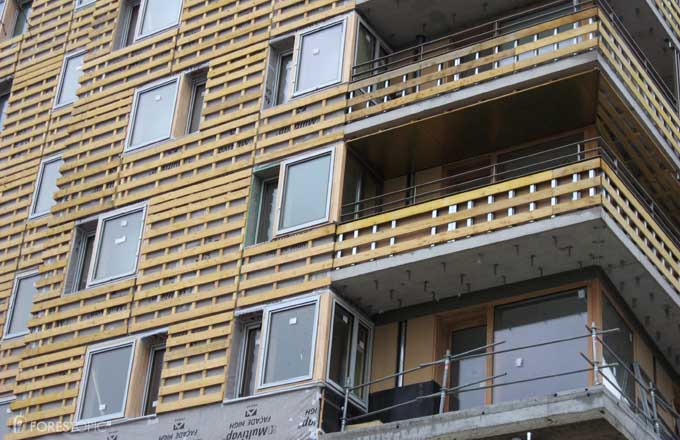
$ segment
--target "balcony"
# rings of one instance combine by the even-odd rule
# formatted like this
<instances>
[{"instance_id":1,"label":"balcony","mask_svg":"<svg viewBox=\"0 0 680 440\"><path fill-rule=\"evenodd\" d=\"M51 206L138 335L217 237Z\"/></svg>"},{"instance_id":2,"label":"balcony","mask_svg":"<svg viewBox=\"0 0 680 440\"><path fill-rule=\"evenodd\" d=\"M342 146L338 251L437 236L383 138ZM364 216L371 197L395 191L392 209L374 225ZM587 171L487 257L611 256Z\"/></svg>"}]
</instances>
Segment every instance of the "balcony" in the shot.
<instances>
[{"instance_id":1,"label":"balcony","mask_svg":"<svg viewBox=\"0 0 680 440\"><path fill-rule=\"evenodd\" d=\"M667 74L659 74L652 66L668 69L657 61L652 63L636 43L638 30L634 39L609 6L601 1L580 1L576 6L570 2L550 2L545 7L526 10L419 45L355 65L348 93L346 138L352 140L383 130L399 127L479 103L507 96L553 82L573 78L582 73L596 71L603 80L595 86L595 91L619 97L651 134L661 153L675 169L680 168L680 123L675 96L670 90ZM636 20L630 19L626 25L633 24Z\"/></svg>"}]
</instances>

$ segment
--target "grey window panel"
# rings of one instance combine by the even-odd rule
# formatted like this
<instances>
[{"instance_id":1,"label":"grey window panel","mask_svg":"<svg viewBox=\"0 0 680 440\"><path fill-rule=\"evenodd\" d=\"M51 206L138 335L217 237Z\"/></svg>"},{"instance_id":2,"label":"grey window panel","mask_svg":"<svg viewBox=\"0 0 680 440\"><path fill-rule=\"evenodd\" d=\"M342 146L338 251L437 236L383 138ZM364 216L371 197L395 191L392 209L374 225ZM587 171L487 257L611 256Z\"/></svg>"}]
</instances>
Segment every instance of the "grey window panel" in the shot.
<instances>
[{"instance_id":1,"label":"grey window panel","mask_svg":"<svg viewBox=\"0 0 680 440\"><path fill-rule=\"evenodd\" d=\"M576 340L494 355L494 375L508 373L495 381L499 384L521 380L531 380L528 382L497 387L493 390L494 403L524 399L536 396L546 396L557 392L584 388L588 386L588 373L581 373L538 380L534 378L584 369L583 360L580 354L588 349L588 342L584 338ZM551 340L583 335L587 324L587 301L585 290L549 296L496 308L494 337L494 341L504 341L503 350L534 344Z\"/></svg>"},{"instance_id":2,"label":"grey window panel","mask_svg":"<svg viewBox=\"0 0 680 440\"><path fill-rule=\"evenodd\" d=\"M314 326L315 320L316 303L273 312L270 316L265 369L263 383L268 384L281 382L296 378L307 377L311 374L311 360L315 330Z\"/></svg>"},{"instance_id":3,"label":"grey window panel","mask_svg":"<svg viewBox=\"0 0 680 440\"><path fill-rule=\"evenodd\" d=\"M290 101L291 97L291 88L293 72L293 55L291 53L281 55L277 74L277 87L276 85L277 93L276 104L279 105Z\"/></svg>"},{"instance_id":4,"label":"grey window panel","mask_svg":"<svg viewBox=\"0 0 680 440\"><path fill-rule=\"evenodd\" d=\"M77 98L77 90L80 84L80 78L82 74L82 66L84 61L85 53L81 53L81 54L68 58L64 66L57 103L57 105L63 105L74 102Z\"/></svg>"},{"instance_id":5,"label":"grey window panel","mask_svg":"<svg viewBox=\"0 0 680 440\"><path fill-rule=\"evenodd\" d=\"M146 399L144 411L144 415L150 415L156 413L157 402L159 397L159 391L162 380L161 376L165 352L165 347L161 348L154 348L151 353L150 368L146 393Z\"/></svg>"},{"instance_id":6,"label":"grey window panel","mask_svg":"<svg viewBox=\"0 0 680 440\"><path fill-rule=\"evenodd\" d=\"M177 24L179 18L182 0L147 0L144 10L144 14L141 29L141 36L148 35L167 28Z\"/></svg>"},{"instance_id":7,"label":"grey window panel","mask_svg":"<svg viewBox=\"0 0 680 440\"><path fill-rule=\"evenodd\" d=\"M354 317L343 307L335 303L334 311L334 315L332 327L331 348L329 371L329 379L343 387L348 385L347 380L350 374L352 340L352 336L354 324Z\"/></svg>"},{"instance_id":8,"label":"grey window panel","mask_svg":"<svg viewBox=\"0 0 680 440\"><path fill-rule=\"evenodd\" d=\"M4 121L6 117L7 110L9 97L9 94L5 94L0 96L0 130L2 130L4 126Z\"/></svg>"},{"instance_id":9,"label":"grey window panel","mask_svg":"<svg viewBox=\"0 0 680 440\"><path fill-rule=\"evenodd\" d=\"M483 356L464 359L451 364L451 387L456 387L483 380L487 375L486 371L487 365L487 358ZM487 331L486 326L482 326L453 331L452 340L451 354L455 356L465 353L486 345L486 335ZM475 390L473 385L467 392L450 395L450 410L454 411L476 407L483 406L485 402L485 395L486 391L482 389ZM474 354L486 353L485 348L474 352ZM487 384L483 383L476 387L480 387Z\"/></svg>"},{"instance_id":10,"label":"grey window panel","mask_svg":"<svg viewBox=\"0 0 680 440\"><path fill-rule=\"evenodd\" d=\"M5 402L0 405L0 439L5 439L7 435L11 433L12 431L7 425L8 420L13 416L10 410L10 402Z\"/></svg>"},{"instance_id":11,"label":"grey window panel","mask_svg":"<svg viewBox=\"0 0 680 440\"><path fill-rule=\"evenodd\" d=\"M125 17L126 17L126 26L124 34L122 38L122 42L121 46L124 47L131 45L134 41L136 29L139 17L139 12L140 6L139 1L130 2L128 1L125 6L127 8Z\"/></svg>"},{"instance_id":12,"label":"grey window panel","mask_svg":"<svg viewBox=\"0 0 680 440\"><path fill-rule=\"evenodd\" d=\"M64 162L60 159L58 160L54 160L44 163L42 170L42 174L39 177L37 190L35 194L36 200L35 200L32 214L41 214L48 213L50 209L55 203L53 195L58 191L57 181L60 176L59 168Z\"/></svg>"},{"instance_id":13,"label":"grey window panel","mask_svg":"<svg viewBox=\"0 0 680 440\"><path fill-rule=\"evenodd\" d=\"M156 142L168 139L171 135L175 104L175 100L177 89L177 80L170 82L139 93L135 110L129 149L133 149Z\"/></svg>"},{"instance_id":14,"label":"grey window panel","mask_svg":"<svg viewBox=\"0 0 680 440\"><path fill-rule=\"evenodd\" d=\"M631 402L635 402L635 378L630 375L625 369L627 368L633 371L633 364L635 360L634 349L633 332L620 315L607 297L603 295L603 305L602 310L604 330L619 329L619 331L607 333L602 335L603 340L608 347L612 349L613 353L603 348L603 363L608 364L619 364L619 359L626 365L617 365L610 368L604 369L603 374L608 378L603 381L604 386L611 389L609 390L617 395L623 393Z\"/></svg>"},{"instance_id":15,"label":"grey window panel","mask_svg":"<svg viewBox=\"0 0 680 440\"><path fill-rule=\"evenodd\" d=\"M245 336L243 356L242 362L241 381L238 397L246 397L254 394L256 381L256 375L258 360L258 355L260 351L261 333L261 326L257 325L249 328L245 331Z\"/></svg>"},{"instance_id":16,"label":"grey window panel","mask_svg":"<svg viewBox=\"0 0 680 440\"><path fill-rule=\"evenodd\" d=\"M143 211L141 209L115 217L103 220L99 233L94 273L92 281L96 282L134 273L137 262L137 255L143 222Z\"/></svg>"},{"instance_id":17,"label":"grey window panel","mask_svg":"<svg viewBox=\"0 0 680 440\"><path fill-rule=\"evenodd\" d=\"M38 274L26 277L18 278L17 285L12 300L11 309L9 313L9 320L7 328L7 335L18 335L26 332L28 328L28 322L31 318L32 299L37 292L37 288L33 285L40 279Z\"/></svg>"},{"instance_id":18,"label":"grey window panel","mask_svg":"<svg viewBox=\"0 0 680 440\"><path fill-rule=\"evenodd\" d=\"M76 0L76 8L78 8L91 4L95 3L96 0Z\"/></svg>"},{"instance_id":19,"label":"grey window panel","mask_svg":"<svg viewBox=\"0 0 680 440\"><path fill-rule=\"evenodd\" d=\"M130 364L133 348L131 344L125 346L98 352L91 354L87 376L87 381L84 390L80 415L81 420L101 418L123 414L128 385Z\"/></svg>"},{"instance_id":20,"label":"grey window panel","mask_svg":"<svg viewBox=\"0 0 680 440\"><path fill-rule=\"evenodd\" d=\"M255 243L260 243L270 241L273 236L273 227L275 223L275 203L278 190L278 179L270 179L262 182L261 186L260 205L258 211L258 215L256 235Z\"/></svg>"},{"instance_id":21,"label":"grey window panel","mask_svg":"<svg viewBox=\"0 0 680 440\"><path fill-rule=\"evenodd\" d=\"M32 1L27 1L21 2L19 1L17 5L17 15L15 25L13 31L13 36L18 36L23 34L26 30L28 26L28 21L32 11Z\"/></svg>"},{"instance_id":22,"label":"grey window panel","mask_svg":"<svg viewBox=\"0 0 680 440\"><path fill-rule=\"evenodd\" d=\"M192 99L189 118L189 123L187 133L193 133L198 131L200 126L201 116L205 95L206 86L206 82L195 83L192 94Z\"/></svg>"},{"instance_id":23,"label":"grey window panel","mask_svg":"<svg viewBox=\"0 0 680 440\"><path fill-rule=\"evenodd\" d=\"M353 385L358 385L366 382L367 380L369 353L368 354L370 332L369 328L360 323L358 324L357 341L354 352L355 362L353 374ZM363 399L369 389L364 387L354 390L354 393Z\"/></svg>"},{"instance_id":24,"label":"grey window panel","mask_svg":"<svg viewBox=\"0 0 680 440\"><path fill-rule=\"evenodd\" d=\"M328 211L331 165L332 159L331 152L309 159L288 165L286 171L284 192L281 204L282 215L280 220L279 229L286 229L326 219Z\"/></svg>"},{"instance_id":25,"label":"grey window panel","mask_svg":"<svg viewBox=\"0 0 680 440\"><path fill-rule=\"evenodd\" d=\"M321 29L317 31L302 35L296 86L296 92L303 92L313 90L340 81L341 67L343 58L344 24L340 23Z\"/></svg>"}]
</instances>

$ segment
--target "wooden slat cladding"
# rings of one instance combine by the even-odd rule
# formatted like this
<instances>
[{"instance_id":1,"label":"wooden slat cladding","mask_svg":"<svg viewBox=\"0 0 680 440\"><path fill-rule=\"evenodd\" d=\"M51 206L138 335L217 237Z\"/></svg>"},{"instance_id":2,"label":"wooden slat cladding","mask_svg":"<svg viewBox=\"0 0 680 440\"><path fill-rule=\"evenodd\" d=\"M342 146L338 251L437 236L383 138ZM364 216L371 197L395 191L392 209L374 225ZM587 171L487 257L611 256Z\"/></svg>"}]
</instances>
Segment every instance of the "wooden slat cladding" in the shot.
<instances>
[{"instance_id":1,"label":"wooden slat cladding","mask_svg":"<svg viewBox=\"0 0 680 440\"><path fill-rule=\"evenodd\" d=\"M73 0L35 0L27 34L0 43L0 78L13 78L9 109L0 140L0 322L4 321L17 270L38 269L40 274L28 336L0 342L0 396L17 395L11 409L25 421L73 422L87 346L105 340L150 330L167 329L168 336L157 411L172 411L223 400L234 309L329 286L331 269L396 252L384 245L394 234L399 252L449 239L455 235L444 231L451 217L432 218L430 203L425 211L403 211L408 220L397 230L380 227L380 245L371 249L373 222L392 223L383 215L359 224L327 225L296 232L259 245L245 246L246 219L255 167L341 141L346 122L441 93L432 89L387 105L372 105L394 90L378 89L348 98L355 85L342 83L263 111L263 99L270 40L354 10L354 0L184 0L179 25L120 49L113 48L121 0L103 0L75 11ZM67 294L63 292L78 221L142 201L147 208L136 276ZM124 152L136 87L199 69L206 70L207 82L200 130L136 151ZM512 201L498 195L493 205L484 204L486 192L468 195L480 203L473 216L485 219L494 212L495 222L471 227L465 234L474 234L498 227L604 203L601 192L550 206L549 197L603 187L602 177L588 175L596 166L589 162L582 169L570 168L528 177L543 188L530 195L525 178ZM59 153L64 161L51 215L29 220L29 209L41 160ZM86 49L78 101L63 108L53 109L60 70L68 53ZM594 22L552 39L582 37L572 48L543 55L546 61L599 47L598 23ZM506 207L534 201L540 206L532 215L519 208L513 220L500 214ZM476 82L535 65L536 58L493 73L479 73ZM24 427L9 437L16 440L41 434ZM424 76L407 87L430 84L438 78ZM597 15L588 10L571 19L582 22ZM361 232L352 240L336 241L355 229ZM434 229L443 233L435 239L419 236ZM551 179L560 180L557 189L546 188ZM450 77L461 72L447 68L442 75ZM606 200L612 210L621 199ZM570 182L576 172L583 179ZM444 81L445 91L455 87ZM608 188L621 188L612 180Z\"/></svg>"}]
</instances>

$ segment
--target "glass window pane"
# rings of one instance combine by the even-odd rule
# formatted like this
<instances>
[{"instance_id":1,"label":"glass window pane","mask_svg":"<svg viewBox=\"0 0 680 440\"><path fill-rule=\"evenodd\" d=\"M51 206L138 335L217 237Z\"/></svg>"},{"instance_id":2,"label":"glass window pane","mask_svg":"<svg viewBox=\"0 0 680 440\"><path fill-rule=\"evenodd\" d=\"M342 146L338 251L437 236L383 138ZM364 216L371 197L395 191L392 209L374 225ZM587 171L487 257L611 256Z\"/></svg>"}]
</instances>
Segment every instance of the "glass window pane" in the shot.
<instances>
[{"instance_id":1,"label":"glass window pane","mask_svg":"<svg viewBox=\"0 0 680 440\"><path fill-rule=\"evenodd\" d=\"M200 125L201 115L204 99L206 82L195 85L194 89L193 94L192 106L190 110L190 117L189 128L188 133L193 133L198 131Z\"/></svg>"},{"instance_id":2,"label":"glass window pane","mask_svg":"<svg viewBox=\"0 0 680 440\"><path fill-rule=\"evenodd\" d=\"M32 298L38 292L35 283L40 279L38 274L18 279L12 302L7 331L7 335L16 335L26 332L28 328L27 324L31 317Z\"/></svg>"},{"instance_id":3,"label":"glass window pane","mask_svg":"<svg viewBox=\"0 0 680 440\"><path fill-rule=\"evenodd\" d=\"M275 206L278 189L278 179L271 179L262 183L260 203L256 235L256 243L268 242L273 236L273 231L275 212Z\"/></svg>"},{"instance_id":4,"label":"glass window pane","mask_svg":"<svg viewBox=\"0 0 680 440\"><path fill-rule=\"evenodd\" d=\"M6 117L8 102L9 98L9 94L5 94L0 96L0 129L1 131L4 126L4 121Z\"/></svg>"},{"instance_id":5,"label":"glass window pane","mask_svg":"<svg viewBox=\"0 0 680 440\"><path fill-rule=\"evenodd\" d=\"M9 419L12 415L10 408L10 402L0 404L0 439L8 438L5 436L13 431L6 425Z\"/></svg>"},{"instance_id":6,"label":"glass window pane","mask_svg":"<svg viewBox=\"0 0 680 440\"><path fill-rule=\"evenodd\" d=\"M366 374L368 370L368 361L369 357L367 352L369 347L369 338L370 332L368 328L362 324L358 325L357 343L355 350L355 365L353 381L353 385L358 385L366 382L367 380ZM354 391L360 398L364 398L368 388L361 388Z\"/></svg>"},{"instance_id":7,"label":"glass window pane","mask_svg":"<svg viewBox=\"0 0 680 440\"><path fill-rule=\"evenodd\" d=\"M314 337L316 303L270 313L265 371L263 383L267 384L311 375L312 342Z\"/></svg>"},{"instance_id":8,"label":"glass window pane","mask_svg":"<svg viewBox=\"0 0 680 440\"><path fill-rule=\"evenodd\" d=\"M280 229L285 229L316 221L323 220L327 217L328 206L329 180L331 169L331 153L288 165L286 171L285 185L281 208L282 212L280 223Z\"/></svg>"},{"instance_id":9,"label":"glass window pane","mask_svg":"<svg viewBox=\"0 0 680 440\"><path fill-rule=\"evenodd\" d=\"M296 91L308 91L340 81L340 71L343 58L342 54L343 40L343 23L338 24L304 35L301 42Z\"/></svg>"},{"instance_id":10,"label":"glass window pane","mask_svg":"<svg viewBox=\"0 0 680 440\"><path fill-rule=\"evenodd\" d=\"M619 314L607 297L603 295L603 329L606 330L618 328L619 332L612 332L602 335L603 341L611 350L611 351L603 347L603 361L605 364L624 363L627 368L633 371L634 356L633 339L633 333L629 327ZM619 398L622 392L633 402L635 397L635 381L621 364L610 368L603 369L602 374L608 378L603 381L605 386Z\"/></svg>"},{"instance_id":11,"label":"glass window pane","mask_svg":"<svg viewBox=\"0 0 680 440\"><path fill-rule=\"evenodd\" d=\"M141 35L147 35L174 25L178 23L182 0L147 0L144 12L141 31Z\"/></svg>"},{"instance_id":12,"label":"glass window pane","mask_svg":"<svg viewBox=\"0 0 680 440\"><path fill-rule=\"evenodd\" d=\"M28 21L32 10L32 2L24 2L17 5L17 16L13 32L13 36L18 36L22 34L26 31L28 25Z\"/></svg>"},{"instance_id":13,"label":"glass window pane","mask_svg":"<svg viewBox=\"0 0 680 440\"><path fill-rule=\"evenodd\" d=\"M97 352L91 355L88 374L84 392L80 416L81 420L96 418L113 415L121 415L124 411L124 401L128 385L130 361L132 354L132 344L119 348Z\"/></svg>"},{"instance_id":14,"label":"glass window pane","mask_svg":"<svg viewBox=\"0 0 680 440\"><path fill-rule=\"evenodd\" d=\"M358 66L373 60L375 56L375 50L377 41L374 35L370 33L364 25L361 25L359 31L358 39L357 43L356 64ZM371 70L371 64L360 67L354 71L354 74L360 74Z\"/></svg>"},{"instance_id":15,"label":"glass window pane","mask_svg":"<svg viewBox=\"0 0 680 440\"><path fill-rule=\"evenodd\" d=\"M143 92L138 95L132 128L132 132L129 149L137 148L148 144L170 138L171 132L177 86L177 80L172 82Z\"/></svg>"},{"instance_id":16,"label":"glass window pane","mask_svg":"<svg viewBox=\"0 0 680 440\"><path fill-rule=\"evenodd\" d=\"M86 289L87 283L87 279L89 275L89 271L92 259L95 238L95 234L89 234L84 238L83 248L79 251L83 253L80 261L79 259L81 265L78 270L79 270L77 280L78 280L77 289L78 291Z\"/></svg>"},{"instance_id":17,"label":"glass window pane","mask_svg":"<svg viewBox=\"0 0 680 440\"><path fill-rule=\"evenodd\" d=\"M487 357L478 357L460 360L451 364L451 387L455 387L462 386L483 380L487 375L486 371ZM457 355L477 349L486 345L486 326L481 326L461 330L453 331L452 340L451 355ZM469 391L450 394L450 410L454 411L476 407L485 405L485 390L479 389L475 389L488 384L482 382L478 385L474 385L468 388ZM482 353L487 350L483 349L475 353Z\"/></svg>"},{"instance_id":18,"label":"glass window pane","mask_svg":"<svg viewBox=\"0 0 680 440\"><path fill-rule=\"evenodd\" d=\"M62 105L74 102L77 98L76 92L80 84L79 81L82 74L82 66L84 61L85 53L68 58L65 64L58 97L57 101L57 105Z\"/></svg>"},{"instance_id":19,"label":"glass window pane","mask_svg":"<svg viewBox=\"0 0 680 440\"><path fill-rule=\"evenodd\" d=\"M161 376L165 351L164 347L163 348L153 349L151 353L150 375L148 379L148 387L146 391L146 402L144 415L155 414L161 381Z\"/></svg>"},{"instance_id":20,"label":"glass window pane","mask_svg":"<svg viewBox=\"0 0 680 440\"><path fill-rule=\"evenodd\" d=\"M331 346L331 353L329 369L329 379L341 386L346 386L349 373L351 357L352 334L354 323L354 318L348 311L338 304L335 304L334 316L332 329Z\"/></svg>"},{"instance_id":21,"label":"glass window pane","mask_svg":"<svg viewBox=\"0 0 680 440\"><path fill-rule=\"evenodd\" d=\"M123 40L124 42L124 46L130 46L134 41L135 35L139 14L139 3L134 4L126 6L129 8L129 14L127 17L127 26Z\"/></svg>"},{"instance_id":22,"label":"glass window pane","mask_svg":"<svg viewBox=\"0 0 680 440\"><path fill-rule=\"evenodd\" d=\"M98 251L93 282L133 273L136 269L138 248L143 224L143 210L139 210L109 219L103 221L99 237Z\"/></svg>"},{"instance_id":23,"label":"glass window pane","mask_svg":"<svg viewBox=\"0 0 680 440\"><path fill-rule=\"evenodd\" d=\"M45 163L42 169L42 173L39 177L37 190L35 194L36 200L34 204L34 208L32 214L41 214L48 213L50 209L55 203L53 195L58 190L57 183L57 179L61 176L59 170L60 166L64 163L61 159L57 160L53 160Z\"/></svg>"},{"instance_id":24,"label":"glass window pane","mask_svg":"<svg viewBox=\"0 0 680 440\"><path fill-rule=\"evenodd\" d=\"M279 64L279 69L277 75L277 99L276 104L282 104L288 102L291 98L291 89L293 66L293 57L291 52L280 57Z\"/></svg>"},{"instance_id":25,"label":"glass window pane","mask_svg":"<svg viewBox=\"0 0 680 440\"><path fill-rule=\"evenodd\" d=\"M497 308L495 314L494 342L504 341L503 350L559 339L582 335L586 334L587 314L587 304L585 290L581 290L527 301ZM496 380L496 384L528 379L559 373L564 373L584 368L584 362L580 354L588 349L588 342L585 338L576 340L499 354L494 357L494 375L508 373L505 377ZM561 391L585 388L588 384L587 372L499 387L494 389L494 403L505 401L518 400L538 395L543 396Z\"/></svg>"},{"instance_id":26,"label":"glass window pane","mask_svg":"<svg viewBox=\"0 0 680 440\"><path fill-rule=\"evenodd\" d=\"M254 394L256 380L258 357L260 350L261 326L249 327L246 331L245 337L244 357L242 367L242 377L241 388L239 391L239 397L249 396Z\"/></svg>"}]
</instances>

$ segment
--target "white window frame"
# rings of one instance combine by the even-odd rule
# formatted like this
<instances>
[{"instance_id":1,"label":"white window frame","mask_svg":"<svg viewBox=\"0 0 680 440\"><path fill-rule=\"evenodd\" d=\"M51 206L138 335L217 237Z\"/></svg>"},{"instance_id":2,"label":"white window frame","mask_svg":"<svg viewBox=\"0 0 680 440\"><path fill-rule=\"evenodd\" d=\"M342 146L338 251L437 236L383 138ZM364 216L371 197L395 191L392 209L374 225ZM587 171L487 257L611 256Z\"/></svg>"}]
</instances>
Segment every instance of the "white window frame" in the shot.
<instances>
[{"instance_id":1,"label":"white window frame","mask_svg":"<svg viewBox=\"0 0 680 440\"><path fill-rule=\"evenodd\" d=\"M146 217L146 203L141 203L116 210L99 215L97 219L97 225L95 239L93 246L93 253L91 263L89 268L88 277L86 285L86 289L96 285L100 285L112 281L134 275L137 271L138 262ZM134 269L128 272L114 276L97 280L93 278L99 260L99 256L101 241L101 236L103 232L103 226L105 222L134 212L137 211L142 211L142 219L135 257L135 265Z\"/></svg>"},{"instance_id":2,"label":"white window frame","mask_svg":"<svg viewBox=\"0 0 680 440\"><path fill-rule=\"evenodd\" d=\"M295 300L285 301L265 308L263 314L261 344L257 378L256 391L283 385L309 380L313 378L318 327L319 310L320 298L317 296L313 298L303 298ZM314 305L314 320L312 328L312 339L310 349L310 361L308 369L308 374L279 381L267 383L263 382L267 363L267 353L269 345L269 335L271 315L275 313L308 305Z\"/></svg>"},{"instance_id":3,"label":"white window frame","mask_svg":"<svg viewBox=\"0 0 680 440\"><path fill-rule=\"evenodd\" d=\"M55 95L53 105L53 109L57 109L68 106L72 104L77 101L77 97L71 101L60 103L59 102L62 92L63 82L65 78L67 65L70 59L86 54L86 49L81 49L70 53L65 56L63 61ZM80 79L78 82L80 86Z\"/></svg>"},{"instance_id":4,"label":"white window frame","mask_svg":"<svg viewBox=\"0 0 680 440\"><path fill-rule=\"evenodd\" d=\"M50 214L50 211L43 212L39 213L35 211L37 203L37 197L44 178L44 170L46 165L53 162L62 160L61 155L55 155L47 158L43 160L40 164L37 181L32 195L32 199L30 209L29 220L41 217Z\"/></svg>"},{"instance_id":5,"label":"white window frame","mask_svg":"<svg viewBox=\"0 0 680 440\"><path fill-rule=\"evenodd\" d=\"M73 426L78 426L91 423L116 419L125 417L126 410L133 363L134 363L137 341L137 337L126 338L126 339L109 342L93 346L87 349L82 378L80 382L76 411L76 420ZM87 384L89 379L91 364L91 360L94 354L126 347L131 345L131 353L128 365L128 369L122 406L122 411L117 413L86 419L81 418Z\"/></svg>"},{"instance_id":6,"label":"white window frame","mask_svg":"<svg viewBox=\"0 0 680 440\"><path fill-rule=\"evenodd\" d=\"M151 346L149 352L149 356L144 387L141 409L142 417L153 415L151 414L144 414L148 401L149 397L149 389L151 378L153 371L153 366L155 359L159 351L166 351L167 354L166 343L162 343ZM158 385L162 387L162 383ZM156 406L154 409L158 408Z\"/></svg>"},{"instance_id":7,"label":"white window frame","mask_svg":"<svg viewBox=\"0 0 680 440\"><path fill-rule=\"evenodd\" d=\"M356 358L355 354L358 341L358 332L359 324L363 324L369 330L368 343L366 349L367 361L364 382L370 377L370 372L372 360L372 355L374 328L374 324L353 307L334 295L331 304L331 313L330 326L328 338L328 350L326 362L326 371L325 376L327 381L330 385L341 393L344 393L344 388L330 378L330 364L332 352L333 329L333 325L335 318L336 305L340 306L349 312L354 318L351 335L350 372L354 372L356 365ZM349 398L365 409L368 404L368 398L370 393L368 385L363 399L353 392L349 393ZM355 386L359 384L351 383L350 386Z\"/></svg>"},{"instance_id":8,"label":"white window frame","mask_svg":"<svg viewBox=\"0 0 680 440\"><path fill-rule=\"evenodd\" d=\"M294 64L295 68L293 89L291 99L337 84L341 83L343 79L342 75L345 62L345 50L347 31L347 15L340 19L314 26L303 30L297 33L295 37L295 47ZM342 33L340 53L341 59L338 68L338 78L337 80L324 83L312 88L298 91L297 86L299 82L299 77L301 62L303 38L307 35L312 34L337 25L342 24Z\"/></svg>"},{"instance_id":9,"label":"white window frame","mask_svg":"<svg viewBox=\"0 0 680 440\"><path fill-rule=\"evenodd\" d=\"M290 158L280 163L279 182L276 206L276 210L274 230L274 236L288 233L328 222L330 218L331 205L333 189L333 179L335 168L335 145L310 152ZM310 221L299 225L291 226L287 228L280 228L283 203L283 199L285 195L287 170L289 166L323 156L330 153L331 156L329 169L328 184L328 190L325 214L324 218Z\"/></svg>"},{"instance_id":10,"label":"white window frame","mask_svg":"<svg viewBox=\"0 0 680 440\"><path fill-rule=\"evenodd\" d=\"M95 0L75 0L75 10L79 10L87 6L94 4L97 1Z\"/></svg>"},{"instance_id":11,"label":"white window frame","mask_svg":"<svg viewBox=\"0 0 680 440\"><path fill-rule=\"evenodd\" d=\"M5 320L2 340L6 340L21 337L30 333L28 329L20 332L11 334L9 331L14 312L14 309L19 286L21 280L32 277L38 274L38 269L34 269L18 273L15 277L12 290L10 297Z\"/></svg>"},{"instance_id":12,"label":"white window frame","mask_svg":"<svg viewBox=\"0 0 680 440\"><path fill-rule=\"evenodd\" d=\"M139 15L137 21L133 43L158 34L167 30L178 26L181 18L183 6L183 0L179 0L180 4L178 14L174 23L165 27L158 29L146 34L142 34L142 29L145 15L147 11L148 0L140 0L139 11Z\"/></svg>"},{"instance_id":13,"label":"white window frame","mask_svg":"<svg viewBox=\"0 0 680 440\"><path fill-rule=\"evenodd\" d=\"M169 78L165 78L143 86L135 90L130 118L128 125L128 131L124 148L124 152L138 151L143 148L162 142L173 139L172 126L174 124L177 110L177 100L179 91L181 75L176 75ZM136 146L131 145L132 139L137 117L140 95L175 82L175 92L172 101L172 121L169 135L158 138Z\"/></svg>"},{"instance_id":14,"label":"white window frame","mask_svg":"<svg viewBox=\"0 0 680 440\"><path fill-rule=\"evenodd\" d=\"M241 346L239 350L239 358L238 362L236 386L233 393L234 398L238 398L251 397L249 396L239 396L244 380L245 359L249 332L255 328L260 327L260 345L262 345L264 337L263 332L263 320L244 323L241 326ZM258 355L256 368L255 389L258 387L259 365L261 364L261 360L259 357L260 353L258 351Z\"/></svg>"}]
</instances>

